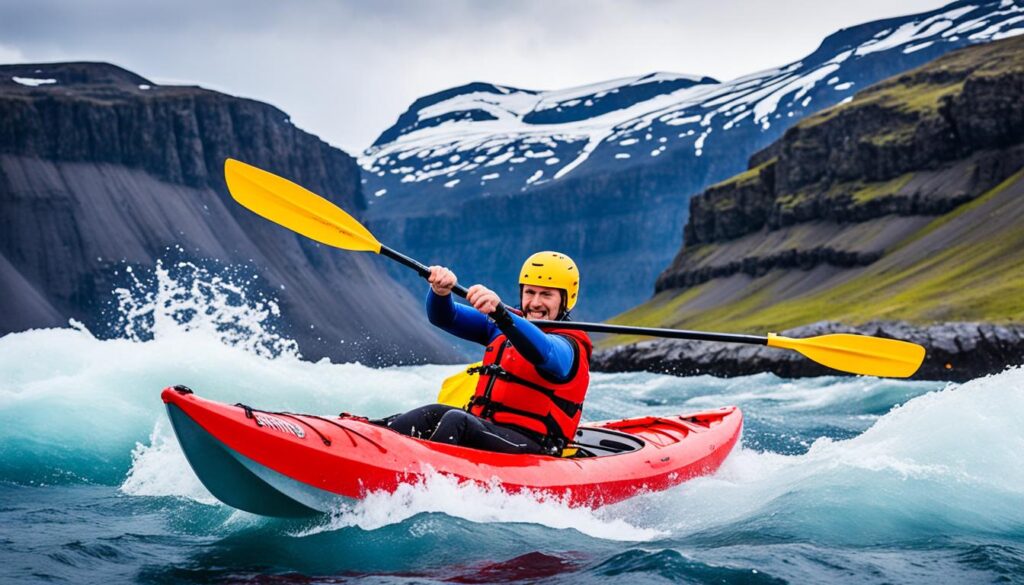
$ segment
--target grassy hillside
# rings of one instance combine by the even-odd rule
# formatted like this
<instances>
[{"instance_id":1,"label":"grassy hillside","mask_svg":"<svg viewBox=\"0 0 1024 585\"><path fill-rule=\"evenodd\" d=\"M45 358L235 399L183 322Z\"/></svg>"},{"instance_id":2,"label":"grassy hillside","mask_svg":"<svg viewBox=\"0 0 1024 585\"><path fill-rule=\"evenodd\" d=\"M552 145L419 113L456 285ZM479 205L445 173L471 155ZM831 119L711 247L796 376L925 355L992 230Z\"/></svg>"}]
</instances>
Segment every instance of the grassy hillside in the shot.
<instances>
[{"instance_id":1,"label":"grassy hillside","mask_svg":"<svg viewBox=\"0 0 1024 585\"><path fill-rule=\"evenodd\" d=\"M1024 39L1019 38L953 53L921 68L864 90L851 102L825 111L800 123L752 163L752 169L713 187L692 205L688 244L666 273L675 278L648 302L610 320L623 324L763 333L828 319L853 324L882 319L924 324L948 321L1024 322L1024 138L1018 130L1024 71ZM813 182L807 179L802 164L816 167ZM635 340L618 337L604 341L606 346ZM854 151L868 161L837 157Z\"/></svg>"},{"instance_id":2,"label":"grassy hillside","mask_svg":"<svg viewBox=\"0 0 1024 585\"><path fill-rule=\"evenodd\" d=\"M665 290L649 302L617 317L612 322L640 325L759 332L780 330L824 319L861 323L876 319L896 319L919 323L961 320L999 322L1024 322L1024 172L1019 172L983 196L929 222L923 229L911 233L882 259L865 268L850 270L773 271L756 279L737 275L729 279L716 279L683 291Z\"/></svg>"}]
</instances>

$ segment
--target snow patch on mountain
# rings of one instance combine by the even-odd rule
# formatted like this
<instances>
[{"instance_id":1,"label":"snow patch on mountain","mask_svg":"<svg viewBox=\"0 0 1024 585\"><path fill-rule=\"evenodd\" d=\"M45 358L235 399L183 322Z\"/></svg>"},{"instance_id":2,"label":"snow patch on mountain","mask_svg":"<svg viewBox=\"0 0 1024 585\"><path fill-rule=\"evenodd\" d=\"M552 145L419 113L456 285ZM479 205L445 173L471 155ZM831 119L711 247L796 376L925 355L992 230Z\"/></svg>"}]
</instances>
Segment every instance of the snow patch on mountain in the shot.
<instances>
[{"instance_id":1,"label":"snow patch on mountain","mask_svg":"<svg viewBox=\"0 0 1024 585\"><path fill-rule=\"evenodd\" d=\"M11 80L18 84L31 87L37 87L43 85L56 84L58 80L51 78L32 78L13 76L12 75Z\"/></svg>"},{"instance_id":2,"label":"snow patch on mountain","mask_svg":"<svg viewBox=\"0 0 1024 585\"><path fill-rule=\"evenodd\" d=\"M364 152L359 162L376 188L438 180L448 189L469 189L473 185L501 185L504 190L522 189L571 176L597 157L601 170L638 164L644 159L687 149L698 158L719 134L736 130L741 125L752 125L758 132L770 129L774 123L803 116L823 87L831 92L824 106L851 97L864 79L853 74L858 60L889 50L907 54L933 48L940 43L972 44L1024 33L1024 0L996 0L967 3L962 1L934 11L856 27L829 37L814 54L798 62L723 82L707 77L661 72L552 91L537 91L477 82L420 99L379 141ZM458 183L457 178L480 174L475 181Z\"/></svg>"},{"instance_id":3,"label":"snow patch on mountain","mask_svg":"<svg viewBox=\"0 0 1024 585\"><path fill-rule=\"evenodd\" d=\"M952 27L956 19L976 10L979 6L969 5L945 12L920 21L905 23L889 34L868 42L856 49L856 54L861 56L875 52L892 49L916 41L937 35Z\"/></svg>"}]
</instances>

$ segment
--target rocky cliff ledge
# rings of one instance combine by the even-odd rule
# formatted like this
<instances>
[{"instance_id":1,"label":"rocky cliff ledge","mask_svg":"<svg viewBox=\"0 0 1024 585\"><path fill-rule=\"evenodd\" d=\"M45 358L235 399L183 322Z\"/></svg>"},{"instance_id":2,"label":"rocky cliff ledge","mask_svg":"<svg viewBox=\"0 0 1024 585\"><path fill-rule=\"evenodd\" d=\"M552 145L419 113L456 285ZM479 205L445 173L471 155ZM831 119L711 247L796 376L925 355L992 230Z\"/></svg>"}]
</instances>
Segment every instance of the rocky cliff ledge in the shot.
<instances>
[{"instance_id":1,"label":"rocky cliff ledge","mask_svg":"<svg viewBox=\"0 0 1024 585\"><path fill-rule=\"evenodd\" d=\"M687 287L735 273L762 274L776 267L806 269L821 264L845 267L871 265L892 243L891 230L863 229L857 238L842 237L857 224L886 218L942 215L990 190L1024 167L1024 38L1019 37L951 53L917 69L882 82L858 93L853 101L809 117L786 132L782 138L751 158L750 170L714 186L690 200L689 221L684 230L684 248L657 281L656 290ZM723 255L722 245L752 234L764 236L813 221L822 228L755 251L743 247Z\"/></svg>"},{"instance_id":2,"label":"rocky cliff ledge","mask_svg":"<svg viewBox=\"0 0 1024 585\"><path fill-rule=\"evenodd\" d=\"M656 295L648 302L611 320L622 324L753 333L792 330L808 335L801 325L826 321L921 342L930 352L921 377L960 379L1024 363L1017 340L1024 317L1024 82L1024 36L954 52L859 92L852 100L801 121L776 142L752 157L749 169L691 199L684 246L658 280ZM768 370L787 376L826 373L798 356L763 348L712 348L696 344L644 341L612 350L609 344L641 341L635 338L607 339L597 363L604 368L739 374ZM991 325L940 325L944 322L977 322Z\"/></svg>"},{"instance_id":3,"label":"rocky cliff ledge","mask_svg":"<svg viewBox=\"0 0 1024 585\"><path fill-rule=\"evenodd\" d=\"M781 332L785 336L806 337L831 333L856 333L911 341L927 347L927 355L921 368L911 379L964 381L1001 371L1009 364L1024 364L1024 325L1002 326L980 323L952 323L922 327L915 327L899 322L873 322L851 328L834 322L821 322ZM819 365L796 352L769 347L680 340L652 340L596 352L592 366L597 370L609 372L646 371L684 376L692 375L735 376L769 372L788 378L838 374L834 371Z\"/></svg>"},{"instance_id":4,"label":"rocky cliff ledge","mask_svg":"<svg viewBox=\"0 0 1024 585\"><path fill-rule=\"evenodd\" d=\"M223 190L223 160L232 157L285 174L315 191L329 194L340 204L359 210L365 206L359 189L359 170L352 157L292 125L288 115L270 105L192 86L161 86L116 66L100 63L0 65L0 94L4 115L0 120L0 153L64 162L109 163L140 170L169 183Z\"/></svg>"},{"instance_id":5,"label":"rocky cliff ledge","mask_svg":"<svg viewBox=\"0 0 1024 585\"><path fill-rule=\"evenodd\" d=\"M124 264L150 269L171 249L194 261L248 266L258 275L263 291L280 300L284 332L297 340L303 355L381 364L452 360L455 355L424 320L421 304L387 277L377 259L328 249L263 220L233 202L225 189L222 170L225 157L238 158L299 182L359 216L365 208L358 167L350 156L292 125L286 113L266 104L195 87L158 85L124 69L105 63L0 65L0 334L28 328L65 325L72 317L102 331L100 312L109 300Z\"/></svg>"}]
</instances>

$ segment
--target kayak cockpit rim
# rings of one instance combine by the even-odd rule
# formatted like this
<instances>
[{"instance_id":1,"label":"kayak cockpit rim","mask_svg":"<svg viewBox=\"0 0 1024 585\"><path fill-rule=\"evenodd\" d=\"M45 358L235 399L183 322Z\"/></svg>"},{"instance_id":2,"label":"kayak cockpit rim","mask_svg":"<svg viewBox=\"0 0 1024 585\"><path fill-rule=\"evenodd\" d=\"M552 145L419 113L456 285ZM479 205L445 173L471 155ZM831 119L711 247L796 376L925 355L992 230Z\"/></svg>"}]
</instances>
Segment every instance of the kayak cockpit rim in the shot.
<instances>
[{"instance_id":1,"label":"kayak cockpit rim","mask_svg":"<svg viewBox=\"0 0 1024 585\"><path fill-rule=\"evenodd\" d=\"M599 427L578 427L574 440L566 449L578 449L572 458L593 457L601 457L621 454L636 451L644 447L644 441L627 433Z\"/></svg>"},{"instance_id":2,"label":"kayak cockpit rim","mask_svg":"<svg viewBox=\"0 0 1024 585\"><path fill-rule=\"evenodd\" d=\"M633 452L641 449L646 445L643 440L629 433L602 427L592 426L582 426L577 429L573 442L565 447L565 451L572 454L555 455L539 454L535 456L542 457L565 458L581 458L604 457ZM460 445L459 448L483 452L491 452L483 449ZM413 440L426 443L432 443L427 439L416 437L407 437ZM397 433L389 427L373 422L375 426Z\"/></svg>"}]
</instances>

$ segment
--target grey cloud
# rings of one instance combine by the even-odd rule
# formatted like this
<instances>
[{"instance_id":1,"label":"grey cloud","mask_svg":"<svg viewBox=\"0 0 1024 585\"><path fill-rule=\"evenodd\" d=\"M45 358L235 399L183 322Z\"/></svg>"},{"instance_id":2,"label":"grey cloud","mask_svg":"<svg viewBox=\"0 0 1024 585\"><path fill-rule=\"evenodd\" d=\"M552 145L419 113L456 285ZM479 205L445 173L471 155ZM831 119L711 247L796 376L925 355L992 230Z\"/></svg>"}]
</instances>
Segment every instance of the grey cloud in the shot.
<instances>
[{"instance_id":1,"label":"grey cloud","mask_svg":"<svg viewBox=\"0 0 1024 585\"><path fill-rule=\"evenodd\" d=\"M520 2L387 0L360 2L317 0L282 2L251 0L152 2L137 0L57 1L35 0L28 2L0 2L0 55L22 55L25 60L108 60L152 79L188 82L270 102L288 112L300 126L353 153L366 146L417 97L477 79L532 89L558 88L658 70L708 75L724 79L794 60L812 50L826 33L868 20L934 8L943 4L937 0L908 0L895 7L887 0L865 0L831 5L827 15L817 0L780 0L771 3L737 0L695 1L529 0Z\"/></svg>"}]
</instances>

